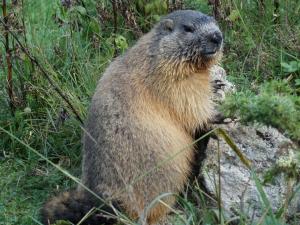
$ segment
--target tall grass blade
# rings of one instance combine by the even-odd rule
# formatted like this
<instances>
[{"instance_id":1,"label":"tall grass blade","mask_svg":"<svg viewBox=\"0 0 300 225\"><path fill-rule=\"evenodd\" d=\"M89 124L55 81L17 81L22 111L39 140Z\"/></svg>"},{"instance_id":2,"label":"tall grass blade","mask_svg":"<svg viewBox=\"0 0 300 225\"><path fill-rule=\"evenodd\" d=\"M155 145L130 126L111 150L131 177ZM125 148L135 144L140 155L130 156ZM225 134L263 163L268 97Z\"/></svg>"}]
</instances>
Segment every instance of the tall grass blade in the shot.
<instances>
[{"instance_id":1,"label":"tall grass blade","mask_svg":"<svg viewBox=\"0 0 300 225\"><path fill-rule=\"evenodd\" d=\"M237 155L240 159L241 161L247 168L251 170L251 164L250 160L248 160L237 146L234 142L229 136L225 130L221 128L218 128L215 133L216 133L216 135L223 138L224 140L231 148Z\"/></svg>"}]
</instances>

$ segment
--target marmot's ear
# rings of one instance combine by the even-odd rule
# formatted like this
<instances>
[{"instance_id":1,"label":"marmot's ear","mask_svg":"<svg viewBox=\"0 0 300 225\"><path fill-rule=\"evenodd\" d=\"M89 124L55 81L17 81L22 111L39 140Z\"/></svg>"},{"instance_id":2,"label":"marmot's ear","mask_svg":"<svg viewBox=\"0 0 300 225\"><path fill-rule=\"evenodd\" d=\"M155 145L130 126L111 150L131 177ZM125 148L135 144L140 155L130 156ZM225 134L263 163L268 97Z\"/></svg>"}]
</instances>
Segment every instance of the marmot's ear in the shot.
<instances>
[{"instance_id":1,"label":"marmot's ear","mask_svg":"<svg viewBox=\"0 0 300 225\"><path fill-rule=\"evenodd\" d=\"M161 27L165 30L170 32L173 31L174 27L174 21L170 19L165 19L161 21Z\"/></svg>"}]
</instances>

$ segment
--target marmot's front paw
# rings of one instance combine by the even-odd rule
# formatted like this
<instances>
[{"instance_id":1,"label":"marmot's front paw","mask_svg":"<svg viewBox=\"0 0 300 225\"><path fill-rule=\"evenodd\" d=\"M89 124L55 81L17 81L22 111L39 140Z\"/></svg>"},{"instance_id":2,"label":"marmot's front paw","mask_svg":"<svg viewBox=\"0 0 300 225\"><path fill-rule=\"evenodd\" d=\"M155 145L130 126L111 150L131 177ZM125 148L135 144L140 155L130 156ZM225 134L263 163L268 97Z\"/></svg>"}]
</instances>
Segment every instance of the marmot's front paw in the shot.
<instances>
[{"instance_id":1,"label":"marmot's front paw","mask_svg":"<svg viewBox=\"0 0 300 225\"><path fill-rule=\"evenodd\" d=\"M223 113L219 112L216 112L214 116L211 121L212 124L220 124L224 123L224 119L226 118Z\"/></svg>"},{"instance_id":2,"label":"marmot's front paw","mask_svg":"<svg viewBox=\"0 0 300 225\"><path fill-rule=\"evenodd\" d=\"M226 84L225 84L220 80L216 80L212 81L212 83L213 93L217 93L218 91L219 90L223 88Z\"/></svg>"}]
</instances>

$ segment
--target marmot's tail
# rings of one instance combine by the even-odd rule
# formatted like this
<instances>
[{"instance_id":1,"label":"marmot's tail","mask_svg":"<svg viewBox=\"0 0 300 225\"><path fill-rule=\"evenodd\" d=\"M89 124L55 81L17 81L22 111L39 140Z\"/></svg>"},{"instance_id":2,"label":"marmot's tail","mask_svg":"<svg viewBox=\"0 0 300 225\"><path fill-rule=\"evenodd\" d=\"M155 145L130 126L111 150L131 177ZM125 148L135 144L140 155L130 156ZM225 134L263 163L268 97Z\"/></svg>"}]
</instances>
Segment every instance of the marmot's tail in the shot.
<instances>
[{"instance_id":1,"label":"marmot's tail","mask_svg":"<svg viewBox=\"0 0 300 225\"><path fill-rule=\"evenodd\" d=\"M101 203L95 200L95 198L82 193L78 191L74 190L75 191L70 191L62 193L55 197L50 199L44 206L41 211L42 223L45 225L55 224L54 223L59 220L63 220L71 222L74 224L76 224L83 219L90 210L94 207L98 207ZM103 224L108 225L115 224L116 220L107 217L103 217L103 213L100 214L96 212L81 223L79 224L86 225L96 225ZM112 209L109 210L109 207L106 206L101 208L101 210L112 212Z\"/></svg>"}]
</instances>

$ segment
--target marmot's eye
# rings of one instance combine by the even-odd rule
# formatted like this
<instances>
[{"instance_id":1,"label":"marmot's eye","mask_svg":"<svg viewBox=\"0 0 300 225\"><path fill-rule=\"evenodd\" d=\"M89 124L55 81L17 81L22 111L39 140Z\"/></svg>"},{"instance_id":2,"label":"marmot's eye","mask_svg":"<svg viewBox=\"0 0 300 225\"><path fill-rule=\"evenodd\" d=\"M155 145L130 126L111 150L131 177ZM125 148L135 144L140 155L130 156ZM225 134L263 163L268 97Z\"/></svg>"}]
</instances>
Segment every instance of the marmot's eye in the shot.
<instances>
[{"instance_id":1,"label":"marmot's eye","mask_svg":"<svg viewBox=\"0 0 300 225\"><path fill-rule=\"evenodd\" d=\"M183 25L183 28L185 32L188 32L193 33L195 30L195 28L190 25Z\"/></svg>"}]
</instances>

